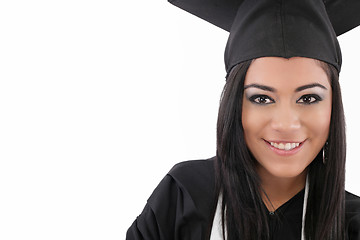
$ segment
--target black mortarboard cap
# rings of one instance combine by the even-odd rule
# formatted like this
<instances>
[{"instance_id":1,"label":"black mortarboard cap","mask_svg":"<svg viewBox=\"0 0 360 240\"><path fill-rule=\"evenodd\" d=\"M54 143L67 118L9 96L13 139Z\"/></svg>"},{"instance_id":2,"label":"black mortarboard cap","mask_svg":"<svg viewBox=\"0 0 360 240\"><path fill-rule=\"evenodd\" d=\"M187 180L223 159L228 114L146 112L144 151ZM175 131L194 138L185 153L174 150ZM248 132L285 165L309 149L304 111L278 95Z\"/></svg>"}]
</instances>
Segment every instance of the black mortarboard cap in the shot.
<instances>
[{"instance_id":1,"label":"black mortarboard cap","mask_svg":"<svg viewBox=\"0 0 360 240\"><path fill-rule=\"evenodd\" d=\"M225 63L227 74L237 64L243 61L266 56L275 56L288 58L296 56L312 58L324 61L334 65L339 72L341 68L341 51L337 40L338 36L360 25L360 0L169 0L169 2L217 26L230 32L225 51Z\"/></svg>"}]
</instances>

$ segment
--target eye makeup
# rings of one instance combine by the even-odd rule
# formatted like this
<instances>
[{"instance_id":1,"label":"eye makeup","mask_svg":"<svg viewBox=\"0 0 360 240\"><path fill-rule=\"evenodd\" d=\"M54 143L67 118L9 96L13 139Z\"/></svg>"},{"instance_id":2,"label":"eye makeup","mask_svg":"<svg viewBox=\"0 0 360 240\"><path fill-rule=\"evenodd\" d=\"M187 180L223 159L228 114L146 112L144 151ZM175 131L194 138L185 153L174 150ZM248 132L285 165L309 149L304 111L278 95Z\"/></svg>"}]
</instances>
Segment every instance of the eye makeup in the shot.
<instances>
[{"instance_id":1,"label":"eye makeup","mask_svg":"<svg viewBox=\"0 0 360 240\"><path fill-rule=\"evenodd\" d=\"M253 93L255 94L247 94L245 95L248 101L250 101L252 103L260 105L265 105L275 103L275 100L271 97L265 94ZM304 94L299 97L296 101L296 103L306 105L314 104L318 103L323 100L324 97L323 94L311 93L307 94Z\"/></svg>"},{"instance_id":2,"label":"eye makeup","mask_svg":"<svg viewBox=\"0 0 360 240\"><path fill-rule=\"evenodd\" d=\"M252 95L246 98L252 103L262 105L274 103L275 102L274 99L266 95L262 94L256 94Z\"/></svg>"},{"instance_id":3,"label":"eye makeup","mask_svg":"<svg viewBox=\"0 0 360 240\"><path fill-rule=\"evenodd\" d=\"M316 94L306 94L304 95L303 95L295 102L307 105L314 104L318 103L324 99L320 96Z\"/></svg>"}]
</instances>

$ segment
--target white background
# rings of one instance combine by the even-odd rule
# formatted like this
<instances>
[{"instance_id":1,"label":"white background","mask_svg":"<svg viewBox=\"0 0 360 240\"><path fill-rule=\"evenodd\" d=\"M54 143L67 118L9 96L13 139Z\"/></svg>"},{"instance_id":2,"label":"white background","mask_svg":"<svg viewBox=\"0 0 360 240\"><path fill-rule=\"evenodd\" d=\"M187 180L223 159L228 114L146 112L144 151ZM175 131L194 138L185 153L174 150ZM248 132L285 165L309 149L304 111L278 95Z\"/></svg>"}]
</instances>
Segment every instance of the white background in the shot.
<instances>
[{"instance_id":1,"label":"white background","mask_svg":"<svg viewBox=\"0 0 360 240\"><path fill-rule=\"evenodd\" d=\"M154 188L175 163L186 160L212 157L215 153L215 131L218 106L225 75L223 55L228 33L209 24L173 6L165 1L118 1L100 0L26 1L13 0L0 2L0 239L125 239L126 230L141 211ZM346 187L350 191L360 195L359 174L360 160L356 152L360 130L359 97L360 83L358 57L360 50L360 27L339 38L343 53L343 66L341 78L347 121L348 145L347 180Z\"/></svg>"}]
</instances>

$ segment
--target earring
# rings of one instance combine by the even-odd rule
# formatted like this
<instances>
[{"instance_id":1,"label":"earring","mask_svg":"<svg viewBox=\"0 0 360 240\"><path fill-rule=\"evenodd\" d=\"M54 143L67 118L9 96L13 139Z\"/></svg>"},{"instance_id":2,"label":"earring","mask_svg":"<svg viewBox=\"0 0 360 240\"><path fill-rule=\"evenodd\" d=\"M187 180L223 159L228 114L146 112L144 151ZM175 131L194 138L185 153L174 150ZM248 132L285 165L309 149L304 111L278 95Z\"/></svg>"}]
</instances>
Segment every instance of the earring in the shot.
<instances>
[{"instance_id":1,"label":"earring","mask_svg":"<svg viewBox=\"0 0 360 240\"><path fill-rule=\"evenodd\" d=\"M327 153L326 153L328 149L327 150L328 146L328 143L327 140L323 148L323 163L325 166L327 159Z\"/></svg>"}]
</instances>

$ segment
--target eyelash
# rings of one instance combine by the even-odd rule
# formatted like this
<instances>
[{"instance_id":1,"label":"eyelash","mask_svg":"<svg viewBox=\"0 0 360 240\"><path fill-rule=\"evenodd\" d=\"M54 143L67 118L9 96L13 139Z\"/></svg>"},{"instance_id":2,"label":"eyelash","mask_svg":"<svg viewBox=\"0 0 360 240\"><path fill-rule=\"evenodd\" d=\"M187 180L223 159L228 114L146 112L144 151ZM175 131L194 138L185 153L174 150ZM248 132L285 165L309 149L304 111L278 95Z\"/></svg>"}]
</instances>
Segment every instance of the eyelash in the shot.
<instances>
[{"instance_id":1,"label":"eyelash","mask_svg":"<svg viewBox=\"0 0 360 240\"><path fill-rule=\"evenodd\" d=\"M309 95L304 95L297 100L298 103L300 99L308 98L312 99L310 98L314 98L315 100L309 103L307 103L303 102L302 104L308 105L318 103L320 101L322 101L322 99L319 95L313 94L307 94Z\"/></svg>"},{"instance_id":2,"label":"eyelash","mask_svg":"<svg viewBox=\"0 0 360 240\"><path fill-rule=\"evenodd\" d=\"M322 99L319 95L313 94L308 94L301 96L296 102L301 104L308 105L314 104L320 102L318 101L322 101ZM261 105L265 105L275 103L274 99L266 95L254 95L250 97L249 100L253 103ZM269 100L272 102L264 103L259 102L260 100L260 98L262 98L267 101ZM305 97L306 98L310 98L311 100L311 102L304 102ZM303 100L303 102L300 102L300 100Z\"/></svg>"},{"instance_id":3,"label":"eyelash","mask_svg":"<svg viewBox=\"0 0 360 240\"><path fill-rule=\"evenodd\" d=\"M273 99L266 95L254 95L250 97L249 96L249 100L253 103L261 105L265 105L274 103L275 101ZM269 103L262 103L256 100L261 98L265 98L264 99L272 101Z\"/></svg>"}]
</instances>

